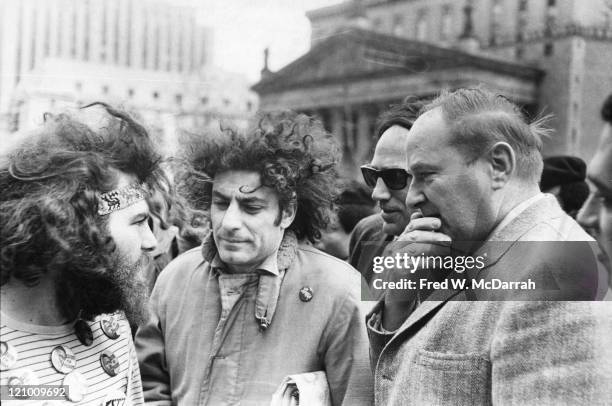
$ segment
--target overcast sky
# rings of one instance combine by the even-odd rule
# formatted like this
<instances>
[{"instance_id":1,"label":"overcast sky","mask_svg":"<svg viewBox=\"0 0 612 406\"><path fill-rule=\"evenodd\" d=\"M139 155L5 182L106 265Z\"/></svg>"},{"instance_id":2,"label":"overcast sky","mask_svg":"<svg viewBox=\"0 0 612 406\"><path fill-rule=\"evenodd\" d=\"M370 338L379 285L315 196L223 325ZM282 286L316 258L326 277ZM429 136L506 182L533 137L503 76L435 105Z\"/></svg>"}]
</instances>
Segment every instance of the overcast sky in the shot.
<instances>
[{"instance_id":1,"label":"overcast sky","mask_svg":"<svg viewBox=\"0 0 612 406\"><path fill-rule=\"evenodd\" d=\"M214 64L226 70L244 74L252 82L257 82L263 63L263 49L269 47L270 51L269 64L272 71L279 69L309 50L310 30L309 22L305 15L305 11L342 2L341 0L195 0L191 3L200 7L199 22L214 29Z\"/></svg>"}]
</instances>

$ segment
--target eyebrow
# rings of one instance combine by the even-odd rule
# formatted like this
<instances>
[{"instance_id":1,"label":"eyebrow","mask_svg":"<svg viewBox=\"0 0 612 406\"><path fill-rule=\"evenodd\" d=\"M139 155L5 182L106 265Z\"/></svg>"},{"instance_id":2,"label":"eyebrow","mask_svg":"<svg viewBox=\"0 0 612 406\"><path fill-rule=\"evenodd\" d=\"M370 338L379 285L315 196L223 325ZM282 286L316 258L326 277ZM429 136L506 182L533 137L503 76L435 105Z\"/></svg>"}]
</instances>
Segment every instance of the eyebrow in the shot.
<instances>
[{"instance_id":1,"label":"eyebrow","mask_svg":"<svg viewBox=\"0 0 612 406\"><path fill-rule=\"evenodd\" d=\"M150 217L150 213L147 211L143 211L133 215L130 221L133 222L139 220L147 219Z\"/></svg>"},{"instance_id":2,"label":"eyebrow","mask_svg":"<svg viewBox=\"0 0 612 406\"><path fill-rule=\"evenodd\" d=\"M416 163L416 164L408 168L412 171L415 172L419 172L431 170L437 170L438 166L430 164L424 163Z\"/></svg>"},{"instance_id":3,"label":"eyebrow","mask_svg":"<svg viewBox=\"0 0 612 406\"><path fill-rule=\"evenodd\" d=\"M252 196L243 196L239 195L234 197L236 198L236 199L239 203L244 204L254 203L267 204L267 200L258 197ZM218 191L214 191L213 193L213 197L218 197L227 200L231 200L231 197L228 196Z\"/></svg>"}]
</instances>

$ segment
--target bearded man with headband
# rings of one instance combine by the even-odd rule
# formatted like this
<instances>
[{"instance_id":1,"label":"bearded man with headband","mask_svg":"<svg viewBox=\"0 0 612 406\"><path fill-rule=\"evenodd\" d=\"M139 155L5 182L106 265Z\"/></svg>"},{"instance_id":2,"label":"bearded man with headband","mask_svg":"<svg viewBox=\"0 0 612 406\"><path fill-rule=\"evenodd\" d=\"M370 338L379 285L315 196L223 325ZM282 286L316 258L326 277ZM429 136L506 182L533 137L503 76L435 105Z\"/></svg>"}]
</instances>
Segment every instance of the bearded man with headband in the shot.
<instances>
[{"instance_id":1,"label":"bearded man with headband","mask_svg":"<svg viewBox=\"0 0 612 406\"><path fill-rule=\"evenodd\" d=\"M143 397L139 369L128 321L137 325L145 318L146 284L141 272L147 265L149 252L156 248L156 240L148 225L149 210L146 198L155 190L169 197L169 184L159 165L161 159L144 128L123 112L101 105L81 112L98 112L96 128L68 114L46 115L44 125L9 151L0 161L1 277L1 384L15 395L30 385L63 385L64 389L55 391L60 399L89 404L143 404ZM22 397L3 399L3 404Z\"/></svg>"}]
</instances>

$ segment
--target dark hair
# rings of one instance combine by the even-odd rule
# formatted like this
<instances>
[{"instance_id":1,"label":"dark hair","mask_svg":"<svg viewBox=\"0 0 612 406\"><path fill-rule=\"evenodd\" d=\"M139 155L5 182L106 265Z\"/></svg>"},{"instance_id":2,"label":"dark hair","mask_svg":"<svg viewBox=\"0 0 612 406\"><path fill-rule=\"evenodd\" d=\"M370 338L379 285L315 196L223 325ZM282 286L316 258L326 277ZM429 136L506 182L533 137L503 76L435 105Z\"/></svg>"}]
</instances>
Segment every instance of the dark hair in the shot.
<instances>
[{"instance_id":1,"label":"dark hair","mask_svg":"<svg viewBox=\"0 0 612 406\"><path fill-rule=\"evenodd\" d=\"M326 228L329 222L329 211L332 207L337 190L335 166L339 160L339 149L332 136L324 130L320 122L305 115L287 111L259 114L254 122L245 133L232 128L223 128L219 134L200 137L187 141L187 160L192 168L191 174L183 178L182 189L196 208L206 210L210 207L212 184L209 180L224 171L237 170L254 171L260 173L262 185L273 188L277 194L281 211L296 204L296 217L288 229L293 231L299 239L306 238L312 241L320 237L320 231Z\"/></svg>"},{"instance_id":2,"label":"dark hair","mask_svg":"<svg viewBox=\"0 0 612 406\"><path fill-rule=\"evenodd\" d=\"M610 94L603 103L601 111L601 116L604 121L608 123L612 124L612 94Z\"/></svg>"},{"instance_id":3,"label":"dark hair","mask_svg":"<svg viewBox=\"0 0 612 406\"><path fill-rule=\"evenodd\" d=\"M31 134L1 160L0 165L1 272L0 284L4 284L14 277L31 286L36 284L44 273L62 270L74 273L104 273L111 264L110 254L116 247L106 231L106 217L98 215L98 195L116 187L119 173L129 174L151 191L159 190L170 203L173 193L171 185L160 167L161 156L157 153L146 130L126 113L101 103L94 103L103 107L103 127L94 129L72 115L64 114L55 115L45 114L42 128ZM76 292L61 292L67 296L79 297Z\"/></svg>"},{"instance_id":4,"label":"dark hair","mask_svg":"<svg viewBox=\"0 0 612 406\"><path fill-rule=\"evenodd\" d=\"M400 126L408 130L410 130L414 122L423 103L414 97L407 97L399 104L393 105L387 110L380 114L377 120L376 133L377 138L380 138L385 131L393 126Z\"/></svg>"},{"instance_id":5,"label":"dark hair","mask_svg":"<svg viewBox=\"0 0 612 406\"><path fill-rule=\"evenodd\" d=\"M339 222L345 232L350 233L358 222L365 217L375 213L375 204L370 195L370 190L360 183L355 181L350 181L343 189L336 202L337 206L337 213Z\"/></svg>"},{"instance_id":6,"label":"dark hair","mask_svg":"<svg viewBox=\"0 0 612 406\"><path fill-rule=\"evenodd\" d=\"M453 92L444 91L441 95L423 107L422 113L435 109L439 107L452 133L451 144L462 151L468 161L474 161L488 150L495 143L501 141L507 142L514 150L517 160L517 173L520 178L532 181L539 182L543 166L541 151L543 138L551 131L543 126L546 117L529 124L518 106L502 95L494 93L483 88L473 89L460 89Z\"/></svg>"}]
</instances>

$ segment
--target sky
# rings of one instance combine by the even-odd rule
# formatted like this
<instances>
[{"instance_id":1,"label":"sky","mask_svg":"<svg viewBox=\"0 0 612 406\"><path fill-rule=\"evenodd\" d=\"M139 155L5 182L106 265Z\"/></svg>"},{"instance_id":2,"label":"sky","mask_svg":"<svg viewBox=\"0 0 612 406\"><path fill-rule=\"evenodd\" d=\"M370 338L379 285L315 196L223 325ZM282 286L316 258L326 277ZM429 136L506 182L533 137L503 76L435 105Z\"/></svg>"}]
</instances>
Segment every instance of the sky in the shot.
<instances>
[{"instance_id":1,"label":"sky","mask_svg":"<svg viewBox=\"0 0 612 406\"><path fill-rule=\"evenodd\" d=\"M342 0L185 0L199 8L198 22L213 29L213 64L228 71L244 74L252 84L258 81L263 64L263 49L269 47L269 68L273 71L278 70L308 51L310 42L310 25L305 15L306 11L342 2Z\"/></svg>"}]
</instances>

